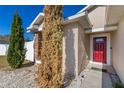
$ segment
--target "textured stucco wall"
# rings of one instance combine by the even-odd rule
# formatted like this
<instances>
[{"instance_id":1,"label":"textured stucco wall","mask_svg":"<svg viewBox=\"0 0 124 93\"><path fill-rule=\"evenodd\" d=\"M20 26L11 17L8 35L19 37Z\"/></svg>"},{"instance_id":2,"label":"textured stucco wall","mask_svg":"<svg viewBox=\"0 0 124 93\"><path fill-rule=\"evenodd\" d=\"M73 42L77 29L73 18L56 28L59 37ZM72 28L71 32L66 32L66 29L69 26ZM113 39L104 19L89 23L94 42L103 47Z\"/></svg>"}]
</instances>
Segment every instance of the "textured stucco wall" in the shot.
<instances>
[{"instance_id":1,"label":"textured stucco wall","mask_svg":"<svg viewBox=\"0 0 124 93\"><path fill-rule=\"evenodd\" d=\"M113 60L112 58L113 62L113 65L122 82L124 83L124 17L120 22L118 26L118 31L113 32L112 35L112 52L113 58L112 56Z\"/></svg>"},{"instance_id":2,"label":"textured stucco wall","mask_svg":"<svg viewBox=\"0 0 124 93\"><path fill-rule=\"evenodd\" d=\"M78 36L78 74L80 74L82 70L85 70L83 69L87 66L90 56L90 40L89 35L86 35L84 31L82 26L79 24L78 25L79 30L78 33L79 31Z\"/></svg>"},{"instance_id":3,"label":"textured stucco wall","mask_svg":"<svg viewBox=\"0 0 124 93\"><path fill-rule=\"evenodd\" d=\"M90 40L89 35L86 35L83 29L83 26L82 26L77 22L70 24L64 26L64 30L63 45L63 72L65 77L67 77L74 76L74 77L78 76L83 69L87 66L89 60L90 54Z\"/></svg>"},{"instance_id":4,"label":"textured stucco wall","mask_svg":"<svg viewBox=\"0 0 124 93\"><path fill-rule=\"evenodd\" d=\"M78 55L78 23L72 23L74 24L69 24L64 26L64 30L63 45L63 72L65 77L75 77L76 75L76 69L77 71L76 67L77 69Z\"/></svg>"},{"instance_id":5,"label":"textured stucco wall","mask_svg":"<svg viewBox=\"0 0 124 93\"><path fill-rule=\"evenodd\" d=\"M104 27L105 21L105 17L106 7L104 6L98 6L98 7L89 13L88 16L90 21L93 26L93 29L97 28L101 28Z\"/></svg>"}]
</instances>

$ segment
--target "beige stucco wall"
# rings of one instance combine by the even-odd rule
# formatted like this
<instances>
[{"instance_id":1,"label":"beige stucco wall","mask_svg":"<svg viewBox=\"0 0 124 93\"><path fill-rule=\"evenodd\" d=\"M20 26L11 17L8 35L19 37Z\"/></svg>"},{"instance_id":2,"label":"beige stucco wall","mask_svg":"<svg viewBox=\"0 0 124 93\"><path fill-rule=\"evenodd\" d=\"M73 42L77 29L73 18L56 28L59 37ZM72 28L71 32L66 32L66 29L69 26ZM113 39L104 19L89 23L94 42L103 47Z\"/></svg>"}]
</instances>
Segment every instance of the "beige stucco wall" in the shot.
<instances>
[{"instance_id":1,"label":"beige stucco wall","mask_svg":"<svg viewBox=\"0 0 124 93\"><path fill-rule=\"evenodd\" d=\"M79 24L78 25L79 30L78 33L78 74L80 74L82 70L85 70L83 69L87 66L89 58L90 58L90 40L89 35L86 35L84 31L82 26Z\"/></svg>"},{"instance_id":2,"label":"beige stucco wall","mask_svg":"<svg viewBox=\"0 0 124 93\"><path fill-rule=\"evenodd\" d=\"M124 17L120 22L118 26L118 31L113 32L112 35L112 52L113 58L112 56L113 60L112 58L113 64L113 65L122 82L124 83Z\"/></svg>"},{"instance_id":3,"label":"beige stucco wall","mask_svg":"<svg viewBox=\"0 0 124 93\"><path fill-rule=\"evenodd\" d=\"M75 23L64 25L64 30L63 45L63 71L64 77L75 77L76 75L77 70L76 72L77 69L75 68L77 68L78 56L78 23L75 22Z\"/></svg>"},{"instance_id":4,"label":"beige stucco wall","mask_svg":"<svg viewBox=\"0 0 124 93\"><path fill-rule=\"evenodd\" d=\"M97 28L101 28L104 27L105 21L105 15L106 7L104 6L98 6L97 8L90 12L88 14L89 19L91 23L92 26L93 24L93 29Z\"/></svg>"},{"instance_id":5,"label":"beige stucco wall","mask_svg":"<svg viewBox=\"0 0 124 93\"><path fill-rule=\"evenodd\" d=\"M78 22L74 22L76 23L68 24L64 25L64 30L63 45L63 71L64 77L68 77L68 78L73 76L74 77L78 76L83 69L87 66L90 55L90 40L89 35L86 35L83 29L84 29L82 25L81 26Z\"/></svg>"}]
</instances>

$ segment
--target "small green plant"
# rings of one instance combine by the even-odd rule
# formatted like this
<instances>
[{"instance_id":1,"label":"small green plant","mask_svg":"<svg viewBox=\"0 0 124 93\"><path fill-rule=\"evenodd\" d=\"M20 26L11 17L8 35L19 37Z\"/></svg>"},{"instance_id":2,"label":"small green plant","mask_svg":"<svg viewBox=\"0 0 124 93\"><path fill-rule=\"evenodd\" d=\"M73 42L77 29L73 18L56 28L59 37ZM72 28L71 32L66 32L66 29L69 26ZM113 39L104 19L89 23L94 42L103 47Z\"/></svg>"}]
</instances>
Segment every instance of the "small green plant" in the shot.
<instances>
[{"instance_id":1,"label":"small green plant","mask_svg":"<svg viewBox=\"0 0 124 93\"><path fill-rule=\"evenodd\" d=\"M124 88L124 85L120 82L115 82L111 85L115 88Z\"/></svg>"},{"instance_id":2,"label":"small green plant","mask_svg":"<svg viewBox=\"0 0 124 93\"><path fill-rule=\"evenodd\" d=\"M24 61L25 57L25 54L26 52L24 48L24 31L22 27L22 21L20 17L17 12L15 12L11 28L11 33L9 41L9 45L7 57L7 60L9 64L12 68L17 68L21 66Z\"/></svg>"}]
</instances>

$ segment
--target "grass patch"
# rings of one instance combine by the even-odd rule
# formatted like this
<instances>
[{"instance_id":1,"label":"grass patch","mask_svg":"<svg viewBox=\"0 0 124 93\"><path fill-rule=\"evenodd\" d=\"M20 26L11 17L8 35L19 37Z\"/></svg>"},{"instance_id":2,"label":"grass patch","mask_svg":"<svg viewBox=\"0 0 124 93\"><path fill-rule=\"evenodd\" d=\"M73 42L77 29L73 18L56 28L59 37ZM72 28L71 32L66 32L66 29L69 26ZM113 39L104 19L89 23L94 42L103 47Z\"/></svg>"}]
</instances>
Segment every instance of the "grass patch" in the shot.
<instances>
[{"instance_id":1,"label":"grass patch","mask_svg":"<svg viewBox=\"0 0 124 93\"><path fill-rule=\"evenodd\" d=\"M7 57L5 56L0 56L0 69L3 68L8 67L9 66L7 62Z\"/></svg>"},{"instance_id":2,"label":"grass patch","mask_svg":"<svg viewBox=\"0 0 124 93\"><path fill-rule=\"evenodd\" d=\"M0 56L0 71L1 69L6 70L14 70L8 65L7 58L6 56L5 56ZM27 61L25 60L22 65L21 67L28 67L33 65L33 63L29 61Z\"/></svg>"},{"instance_id":3,"label":"grass patch","mask_svg":"<svg viewBox=\"0 0 124 93\"><path fill-rule=\"evenodd\" d=\"M124 85L122 83L118 82L115 82L111 85L115 88L124 88Z\"/></svg>"}]
</instances>

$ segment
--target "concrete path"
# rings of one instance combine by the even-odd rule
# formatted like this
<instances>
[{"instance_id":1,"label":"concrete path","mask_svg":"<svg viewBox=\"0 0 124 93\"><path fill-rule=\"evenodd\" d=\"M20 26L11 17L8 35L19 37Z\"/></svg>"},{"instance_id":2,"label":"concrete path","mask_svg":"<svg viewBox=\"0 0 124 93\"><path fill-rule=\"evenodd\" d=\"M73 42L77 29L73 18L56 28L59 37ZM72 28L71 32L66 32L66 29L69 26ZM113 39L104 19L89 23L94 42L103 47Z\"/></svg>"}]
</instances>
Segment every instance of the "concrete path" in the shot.
<instances>
[{"instance_id":1,"label":"concrete path","mask_svg":"<svg viewBox=\"0 0 124 93\"><path fill-rule=\"evenodd\" d=\"M69 86L67 87L74 88L78 87L81 88L112 88L112 82L111 75L115 78L116 78L116 74L114 70L111 66L101 65L92 64L88 64L88 65L84 71L82 71L78 78L78 79L73 80Z\"/></svg>"}]
</instances>

